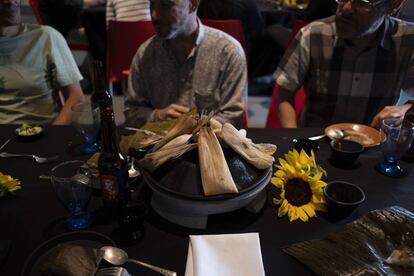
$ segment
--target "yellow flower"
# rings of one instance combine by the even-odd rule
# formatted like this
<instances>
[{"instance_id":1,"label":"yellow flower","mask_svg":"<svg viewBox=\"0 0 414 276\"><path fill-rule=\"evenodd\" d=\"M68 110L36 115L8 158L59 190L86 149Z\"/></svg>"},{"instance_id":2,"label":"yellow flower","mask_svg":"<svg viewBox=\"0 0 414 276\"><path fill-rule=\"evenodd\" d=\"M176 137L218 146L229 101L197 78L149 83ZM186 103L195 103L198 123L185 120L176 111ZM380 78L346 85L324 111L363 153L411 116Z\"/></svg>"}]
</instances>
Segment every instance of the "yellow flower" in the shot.
<instances>
[{"instance_id":1,"label":"yellow flower","mask_svg":"<svg viewBox=\"0 0 414 276\"><path fill-rule=\"evenodd\" d=\"M4 193L5 192L13 192L19 189L21 189L21 184L19 180L17 179L15 179L9 175L6 175L0 172L0 194Z\"/></svg>"},{"instance_id":2,"label":"yellow flower","mask_svg":"<svg viewBox=\"0 0 414 276\"><path fill-rule=\"evenodd\" d=\"M327 172L320 166L316 164L316 161L315 156L313 150L311 152L311 156L308 156L304 150L301 150L300 154L295 150L293 150L288 152L285 156L286 161L297 169L300 169L305 171L309 174L314 175L318 173L318 172L322 172L325 177L327 176ZM282 169L278 166L275 166L280 169ZM282 159L279 159L279 163Z\"/></svg>"},{"instance_id":3,"label":"yellow flower","mask_svg":"<svg viewBox=\"0 0 414 276\"><path fill-rule=\"evenodd\" d=\"M321 167L316 165L315 157L313 151L310 157L303 151L299 154L295 149L284 156L286 160L279 158L280 165L275 165L278 169L270 182L281 190L280 199L273 199L273 202L280 205L277 216L281 217L287 214L291 222L299 218L305 222L312 217L316 217L316 211L325 211L325 204L323 194L323 188L327 184L320 179L327 173Z\"/></svg>"}]
</instances>

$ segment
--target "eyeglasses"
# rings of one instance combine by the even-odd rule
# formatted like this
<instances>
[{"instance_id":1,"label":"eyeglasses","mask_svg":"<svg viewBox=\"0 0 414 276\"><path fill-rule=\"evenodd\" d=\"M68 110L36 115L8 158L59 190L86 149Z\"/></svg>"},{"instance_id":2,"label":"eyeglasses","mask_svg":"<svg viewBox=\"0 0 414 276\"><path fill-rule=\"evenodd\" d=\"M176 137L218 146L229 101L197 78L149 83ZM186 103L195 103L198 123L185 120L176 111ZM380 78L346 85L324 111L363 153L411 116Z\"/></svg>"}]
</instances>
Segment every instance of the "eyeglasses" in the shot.
<instances>
[{"instance_id":1,"label":"eyeglasses","mask_svg":"<svg viewBox=\"0 0 414 276\"><path fill-rule=\"evenodd\" d=\"M370 11L378 5L384 2L386 0L375 1L377 2L371 2L368 0L336 0L336 2L340 5L344 5L349 1L351 1L352 5L357 9L364 11Z\"/></svg>"}]
</instances>

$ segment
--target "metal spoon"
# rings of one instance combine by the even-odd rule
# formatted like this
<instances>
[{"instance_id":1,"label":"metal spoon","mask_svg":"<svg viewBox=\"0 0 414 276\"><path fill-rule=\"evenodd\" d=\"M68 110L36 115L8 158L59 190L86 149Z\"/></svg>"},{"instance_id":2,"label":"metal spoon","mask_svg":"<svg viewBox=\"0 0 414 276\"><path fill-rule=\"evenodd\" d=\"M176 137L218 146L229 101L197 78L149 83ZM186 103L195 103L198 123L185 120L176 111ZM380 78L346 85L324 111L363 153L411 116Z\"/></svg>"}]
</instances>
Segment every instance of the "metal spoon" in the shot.
<instances>
[{"instance_id":1,"label":"metal spoon","mask_svg":"<svg viewBox=\"0 0 414 276\"><path fill-rule=\"evenodd\" d=\"M327 130L327 133L326 133L322 135L310 137L308 139L313 141L321 139L325 137L326 136L330 137L331 139L338 140L342 139L344 136L344 134L342 130L337 128L332 128Z\"/></svg>"},{"instance_id":2,"label":"metal spoon","mask_svg":"<svg viewBox=\"0 0 414 276\"><path fill-rule=\"evenodd\" d=\"M131 259L128 258L128 254L123 250L119 248L110 246L105 246L100 249L104 251L104 255L103 258L108 262L114 265L122 265L127 262L130 262L135 263L148 268L161 274L169 276L176 276L177 274L176 272L148 264L137 260Z\"/></svg>"},{"instance_id":3,"label":"metal spoon","mask_svg":"<svg viewBox=\"0 0 414 276\"><path fill-rule=\"evenodd\" d=\"M131 164L129 169L128 170L128 174L129 178L134 178L140 175L140 171L135 169L135 164L134 166L135 161L135 157L131 157Z\"/></svg>"}]
</instances>

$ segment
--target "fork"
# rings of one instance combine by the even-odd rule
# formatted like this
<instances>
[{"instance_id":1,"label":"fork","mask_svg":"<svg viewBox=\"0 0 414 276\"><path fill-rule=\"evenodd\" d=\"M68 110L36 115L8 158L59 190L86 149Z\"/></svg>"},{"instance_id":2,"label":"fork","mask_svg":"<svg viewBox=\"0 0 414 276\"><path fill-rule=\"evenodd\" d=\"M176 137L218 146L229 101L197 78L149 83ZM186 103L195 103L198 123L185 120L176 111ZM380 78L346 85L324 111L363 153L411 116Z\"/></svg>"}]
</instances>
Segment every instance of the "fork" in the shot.
<instances>
[{"instance_id":1,"label":"fork","mask_svg":"<svg viewBox=\"0 0 414 276\"><path fill-rule=\"evenodd\" d=\"M14 154L5 152L1 152L0 155L0 157L8 158L9 157L13 157L33 159L38 163L43 164L41 163L46 163L51 162L57 159L59 156L57 155L49 157L40 157L36 155L26 154Z\"/></svg>"},{"instance_id":2,"label":"fork","mask_svg":"<svg viewBox=\"0 0 414 276\"><path fill-rule=\"evenodd\" d=\"M125 268L121 267L111 267L107 268L104 268L100 269L96 272L95 276L131 276Z\"/></svg>"}]
</instances>

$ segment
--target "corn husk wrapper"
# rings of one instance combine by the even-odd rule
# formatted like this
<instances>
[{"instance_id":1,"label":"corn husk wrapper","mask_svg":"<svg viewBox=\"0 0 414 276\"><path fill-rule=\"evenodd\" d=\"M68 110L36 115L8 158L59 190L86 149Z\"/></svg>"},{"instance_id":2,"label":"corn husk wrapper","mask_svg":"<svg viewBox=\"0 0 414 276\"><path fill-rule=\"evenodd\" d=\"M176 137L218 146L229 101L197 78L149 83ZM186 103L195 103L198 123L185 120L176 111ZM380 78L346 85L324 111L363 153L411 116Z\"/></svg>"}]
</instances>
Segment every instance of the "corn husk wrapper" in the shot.
<instances>
[{"instance_id":1,"label":"corn husk wrapper","mask_svg":"<svg viewBox=\"0 0 414 276\"><path fill-rule=\"evenodd\" d=\"M219 134L220 139L221 139L229 146L240 155L248 162L254 166L259 169L265 169L271 166L274 161L274 157L269 153L273 150L269 150L270 146L265 146L255 145L251 140L246 138L232 125L226 122L223 126L222 130ZM272 149L275 149L275 145Z\"/></svg>"},{"instance_id":2,"label":"corn husk wrapper","mask_svg":"<svg viewBox=\"0 0 414 276\"><path fill-rule=\"evenodd\" d=\"M196 109L191 109L189 112L182 115L178 118L165 121L162 121L148 122L143 126L140 128L144 130L148 130L158 134L164 136L184 118L186 117L199 115Z\"/></svg>"},{"instance_id":3,"label":"corn husk wrapper","mask_svg":"<svg viewBox=\"0 0 414 276\"><path fill-rule=\"evenodd\" d=\"M145 130L138 130L132 135L127 136L123 136L121 137L120 148L122 153L127 154L128 154L128 150L131 148L136 149L143 148L154 144L161 140L164 137L151 131Z\"/></svg>"},{"instance_id":4,"label":"corn husk wrapper","mask_svg":"<svg viewBox=\"0 0 414 276\"><path fill-rule=\"evenodd\" d=\"M161 148L169 142L175 138L184 134L191 134L196 127L198 122L196 116L191 115L193 116L187 116L182 118L167 134L163 139L156 143L153 149L153 152L155 152Z\"/></svg>"},{"instance_id":5,"label":"corn husk wrapper","mask_svg":"<svg viewBox=\"0 0 414 276\"><path fill-rule=\"evenodd\" d=\"M186 144L164 150L158 150L158 151L146 154L144 158L138 161L140 165L149 171L152 172L169 160L174 159L179 157L186 152L194 149L198 146L196 145L198 144L195 143L191 144Z\"/></svg>"},{"instance_id":6,"label":"corn husk wrapper","mask_svg":"<svg viewBox=\"0 0 414 276\"><path fill-rule=\"evenodd\" d=\"M217 120L213 118L211 118L210 122L210 126L215 133L219 132L220 131L221 131L223 125L222 124L222 123Z\"/></svg>"},{"instance_id":7,"label":"corn husk wrapper","mask_svg":"<svg viewBox=\"0 0 414 276\"><path fill-rule=\"evenodd\" d=\"M160 151L163 150L174 148L178 146L180 146L188 143L188 142L192 136L191 134L184 134L182 135L177 137L172 140L165 145L160 149L159 149Z\"/></svg>"},{"instance_id":8,"label":"corn husk wrapper","mask_svg":"<svg viewBox=\"0 0 414 276\"><path fill-rule=\"evenodd\" d=\"M219 142L213 130L209 127L204 127L199 130L198 145L199 160L201 177L204 193L206 196L230 193L237 193L238 191L231 174Z\"/></svg>"},{"instance_id":9,"label":"corn husk wrapper","mask_svg":"<svg viewBox=\"0 0 414 276\"><path fill-rule=\"evenodd\" d=\"M260 151L271 156L275 153L277 149L276 145L272 144L262 143L259 144L251 143L252 146L256 148Z\"/></svg>"}]
</instances>

